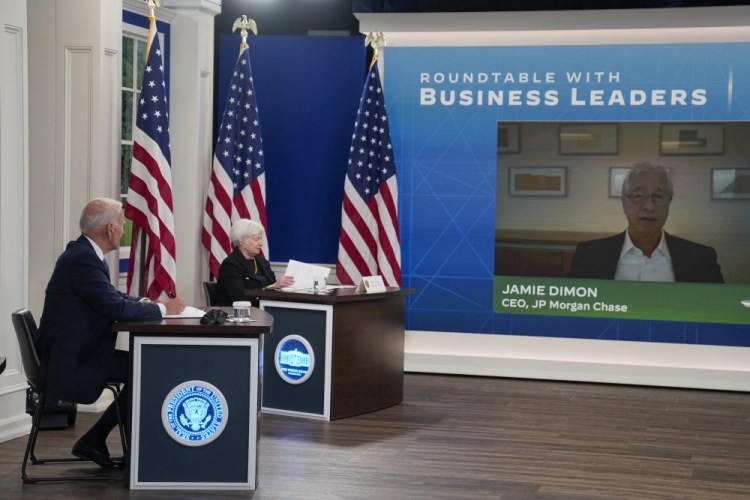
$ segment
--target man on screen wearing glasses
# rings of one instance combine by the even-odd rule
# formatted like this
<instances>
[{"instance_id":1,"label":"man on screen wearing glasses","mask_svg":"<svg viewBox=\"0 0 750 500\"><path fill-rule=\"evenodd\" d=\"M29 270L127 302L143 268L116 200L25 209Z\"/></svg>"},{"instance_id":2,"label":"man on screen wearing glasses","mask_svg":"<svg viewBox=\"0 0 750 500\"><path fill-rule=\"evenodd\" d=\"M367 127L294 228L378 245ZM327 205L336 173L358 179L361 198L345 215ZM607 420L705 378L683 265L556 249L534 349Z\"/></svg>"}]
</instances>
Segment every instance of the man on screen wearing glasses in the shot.
<instances>
[{"instance_id":1,"label":"man on screen wearing glasses","mask_svg":"<svg viewBox=\"0 0 750 500\"><path fill-rule=\"evenodd\" d=\"M663 230L669 211L670 203L673 197L673 188L669 173L663 166L640 162L629 171L623 183L621 199L624 213L628 221L627 231L611 237L578 243L567 277L643 281L724 283L724 279L713 248L670 235Z\"/></svg>"}]
</instances>

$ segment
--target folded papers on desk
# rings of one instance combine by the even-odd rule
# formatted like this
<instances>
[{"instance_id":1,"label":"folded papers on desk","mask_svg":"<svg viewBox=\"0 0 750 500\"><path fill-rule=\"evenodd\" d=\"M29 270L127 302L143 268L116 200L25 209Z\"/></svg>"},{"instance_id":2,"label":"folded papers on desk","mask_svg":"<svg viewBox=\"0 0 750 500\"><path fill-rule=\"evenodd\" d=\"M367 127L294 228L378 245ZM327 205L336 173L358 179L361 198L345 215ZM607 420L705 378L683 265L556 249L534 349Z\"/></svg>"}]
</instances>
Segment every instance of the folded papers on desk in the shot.
<instances>
[{"instance_id":1,"label":"folded papers on desk","mask_svg":"<svg viewBox=\"0 0 750 500\"><path fill-rule=\"evenodd\" d=\"M165 318L202 318L206 311L190 306L186 306L182 312L178 314L168 314L163 317Z\"/></svg>"},{"instance_id":2,"label":"folded papers on desk","mask_svg":"<svg viewBox=\"0 0 750 500\"><path fill-rule=\"evenodd\" d=\"M284 275L294 277L294 285L282 288L283 291L297 291L305 289L311 289L313 285L313 281L315 277L323 276L327 279L330 273L331 268L303 263L295 260L290 260Z\"/></svg>"}]
</instances>

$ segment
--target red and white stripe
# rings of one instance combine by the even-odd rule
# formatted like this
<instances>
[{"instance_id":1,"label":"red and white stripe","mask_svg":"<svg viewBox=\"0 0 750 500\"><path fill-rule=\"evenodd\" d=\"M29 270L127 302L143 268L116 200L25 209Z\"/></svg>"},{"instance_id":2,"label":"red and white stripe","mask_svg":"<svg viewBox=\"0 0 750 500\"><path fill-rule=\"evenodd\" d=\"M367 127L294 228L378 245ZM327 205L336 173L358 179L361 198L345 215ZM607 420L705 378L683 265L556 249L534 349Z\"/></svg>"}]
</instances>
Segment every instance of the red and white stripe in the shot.
<instances>
[{"instance_id":1,"label":"red and white stripe","mask_svg":"<svg viewBox=\"0 0 750 500\"><path fill-rule=\"evenodd\" d=\"M176 295L176 251L171 182L171 169L169 159L165 157L159 144L137 125L133 131L133 154L125 214L133 223L133 232L127 280L127 292L135 296L144 296L154 300ZM155 19L151 18L148 45L149 50L156 35ZM144 286L141 291L142 277ZM145 254L145 262L141 257ZM145 251L141 251L145 244Z\"/></svg>"},{"instance_id":2,"label":"red and white stripe","mask_svg":"<svg viewBox=\"0 0 750 500\"><path fill-rule=\"evenodd\" d=\"M337 274L342 284L357 284L363 276L381 275L386 286L401 286L400 245L397 212L397 201L398 193L395 175L380 185L378 192L367 204L359 195L347 176L345 182L342 218L337 267Z\"/></svg>"},{"instance_id":3,"label":"red and white stripe","mask_svg":"<svg viewBox=\"0 0 750 500\"><path fill-rule=\"evenodd\" d=\"M212 172L209 184L201 236L202 242L209 252L209 268L212 275L216 278L221 262L232 252L232 247L229 234L232 223L241 218L254 220L260 223L263 227L267 229L267 218L265 206L266 189L265 182L265 173L260 175L233 198L233 184L220 162L214 157ZM266 230L263 234L263 248L261 252L268 259L269 249Z\"/></svg>"}]
</instances>

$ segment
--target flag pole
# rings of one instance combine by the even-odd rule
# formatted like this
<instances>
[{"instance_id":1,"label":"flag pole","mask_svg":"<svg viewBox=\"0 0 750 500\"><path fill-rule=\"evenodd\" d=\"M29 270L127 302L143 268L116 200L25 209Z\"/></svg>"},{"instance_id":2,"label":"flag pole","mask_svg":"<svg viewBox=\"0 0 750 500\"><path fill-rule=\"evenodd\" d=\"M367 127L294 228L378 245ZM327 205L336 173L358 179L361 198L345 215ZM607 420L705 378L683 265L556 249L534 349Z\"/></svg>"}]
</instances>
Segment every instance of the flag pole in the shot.
<instances>
[{"instance_id":1,"label":"flag pole","mask_svg":"<svg viewBox=\"0 0 750 500\"><path fill-rule=\"evenodd\" d=\"M133 138L133 153L127 199L124 212L126 217L134 222L128 271L127 288L130 295L146 296L152 300L175 295L176 263L171 178L171 154L169 144L169 116L162 55L155 15L156 8L160 6L159 0L148 0L149 17L148 50L145 56L145 71L141 82Z\"/></svg>"},{"instance_id":2,"label":"flag pole","mask_svg":"<svg viewBox=\"0 0 750 500\"><path fill-rule=\"evenodd\" d=\"M146 231L141 230L139 236L141 240L139 248L140 255L139 260L140 267L138 285L138 296L144 297L146 294L146 285L147 271L145 267L147 253L148 235ZM147 4L149 12L149 34L147 37L146 58L148 58L151 42L151 31L154 27L155 21L155 8L160 6L160 0L147 0Z\"/></svg>"},{"instance_id":3,"label":"flag pole","mask_svg":"<svg viewBox=\"0 0 750 500\"><path fill-rule=\"evenodd\" d=\"M246 15L242 15L242 16L236 19L233 24L232 31L233 32L240 30L241 41L240 48L240 53L246 48L248 47L247 40L248 30L252 31L257 37L257 26L256 22L252 19L248 19Z\"/></svg>"},{"instance_id":4,"label":"flag pole","mask_svg":"<svg viewBox=\"0 0 750 500\"><path fill-rule=\"evenodd\" d=\"M207 191L201 234L201 242L208 252L210 277L217 277L221 264L233 251L229 236L232 223L241 218L258 221L265 228L261 254L267 259L269 255L267 218L265 201L266 191L265 162L258 109L250 64L247 36L249 32L258 33L256 22L244 15L233 21L232 32L240 31L241 40L238 56L234 67L220 124L212 162L212 169Z\"/></svg>"},{"instance_id":5,"label":"flag pole","mask_svg":"<svg viewBox=\"0 0 750 500\"><path fill-rule=\"evenodd\" d=\"M373 56L370 64L368 68L368 71L372 69L372 67L376 62L378 54L380 48L385 47L386 43L383 33L379 31L374 31L376 32L371 32L366 36L365 43L366 46L372 47L373 51Z\"/></svg>"},{"instance_id":6,"label":"flag pole","mask_svg":"<svg viewBox=\"0 0 750 500\"><path fill-rule=\"evenodd\" d=\"M248 19L246 15L243 15L235 20L232 27L232 33L236 32L239 28L240 31L241 41L239 48L240 55L248 46L247 41L248 30L252 31L257 37L257 23L252 19ZM213 274L209 269L209 281L214 281L215 279Z\"/></svg>"},{"instance_id":7,"label":"flag pole","mask_svg":"<svg viewBox=\"0 0 750 500\"><path fill-rule=\"evenodd\" d=\"M147 0L147 3L149 11L149 30L151 29L151 25L155 20L155 8L160 6L160 0ZM147 41L146 54L148 54L150 47L151 41L149 37Z\"/></svg>"},{"instance_id":8,"label":"flag pole","mask_svg":"<svg viewBox=\"0 0 750 500\"><path fill-rule=\"evenodd\" d=\"M382 32L370 32L364 42L374 50L355 121L345 179L336 274L342 284L356 284L366 276L380 276L387 286L401 286L400 241L398 222L398 192L396 168L384 98L377 60L379 49L385 46L385 40Z\"/></svg>"}]
</instances>

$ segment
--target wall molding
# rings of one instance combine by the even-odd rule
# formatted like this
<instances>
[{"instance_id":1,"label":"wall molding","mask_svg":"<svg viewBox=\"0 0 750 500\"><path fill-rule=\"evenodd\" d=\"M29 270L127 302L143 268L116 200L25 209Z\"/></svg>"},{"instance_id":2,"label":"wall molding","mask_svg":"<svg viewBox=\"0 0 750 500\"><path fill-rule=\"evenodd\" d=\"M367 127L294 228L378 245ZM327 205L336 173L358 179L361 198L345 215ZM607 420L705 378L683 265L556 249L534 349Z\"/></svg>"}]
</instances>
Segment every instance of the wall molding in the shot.
<instances>
[{"instance_id":1,"label":"wall molding","mask_svg":"<svg viewBox=\"0 0 750 500\"><path fill-rule=\"evenodd\" d=\"M750 391L750 349L715 346L559 338L414 331L406 331L405 371L410 372L554 380L738 391Z\"/></svg>"},{"instance_id":2,"label":"wall molding","mask_svg":"<svg viewBox=\"0 0 750 500\"><path fill-rule=\"evenodd\" d=\"M4 235L0 240L0 265L3 271L0 286L0 354L6 358L6 369L0 376L0 442L24 435L30 427L30 418L23 413L27 383L22 367L20 352L10 317L12 312L27 305L29 293L29 175L28 73L27 8L25 0L5 0L0 5L0 165L0 232Z\"/></svg>"}]
</instances>

